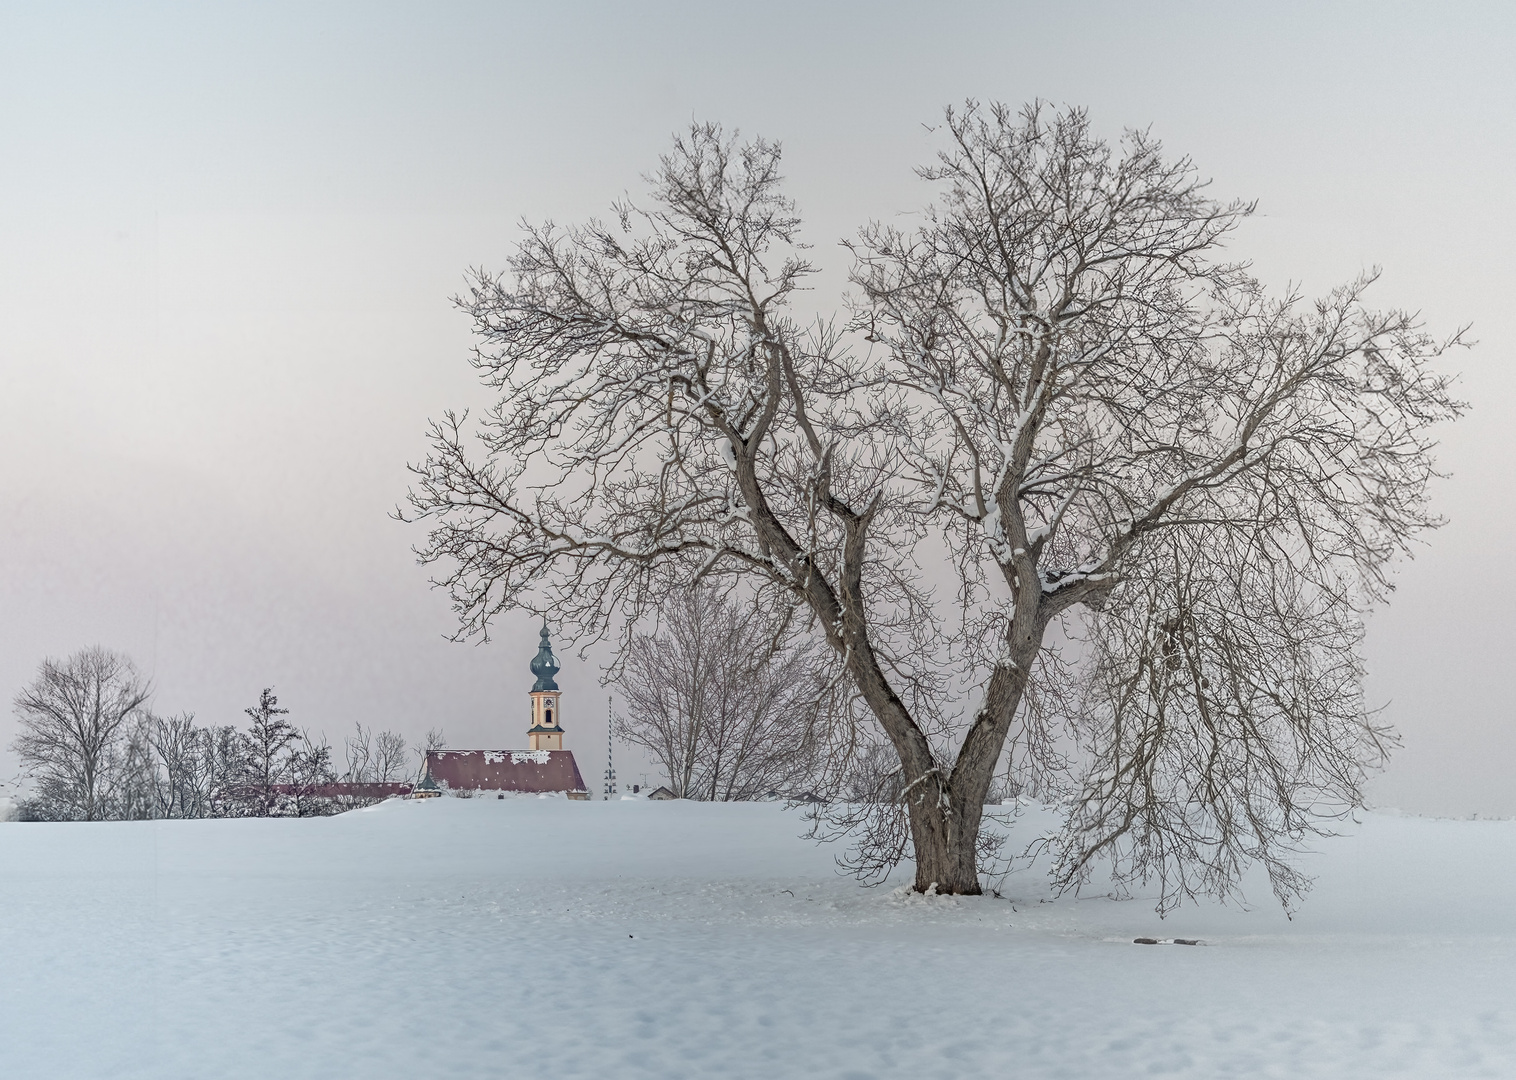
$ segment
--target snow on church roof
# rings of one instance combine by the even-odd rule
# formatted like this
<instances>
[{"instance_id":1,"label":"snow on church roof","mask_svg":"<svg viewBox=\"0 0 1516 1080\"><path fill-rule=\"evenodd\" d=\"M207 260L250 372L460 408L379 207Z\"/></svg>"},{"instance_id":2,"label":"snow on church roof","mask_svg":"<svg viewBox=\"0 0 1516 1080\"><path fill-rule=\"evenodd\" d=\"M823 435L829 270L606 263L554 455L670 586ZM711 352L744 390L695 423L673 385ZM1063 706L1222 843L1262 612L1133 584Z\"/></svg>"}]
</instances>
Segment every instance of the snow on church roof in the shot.
<instances>
[{"instance_id":1,"label":"snow on church roof","mask_svg":"<svg viewBox=\"0 0 1516 1080\"><path fill-rule=\"evenodd\" d=\"M453 789L540 792L582 791L586 789L571 750L434 750L427 753L427 763L431 777L438 783Z\"/></svg>"}]
</instances>

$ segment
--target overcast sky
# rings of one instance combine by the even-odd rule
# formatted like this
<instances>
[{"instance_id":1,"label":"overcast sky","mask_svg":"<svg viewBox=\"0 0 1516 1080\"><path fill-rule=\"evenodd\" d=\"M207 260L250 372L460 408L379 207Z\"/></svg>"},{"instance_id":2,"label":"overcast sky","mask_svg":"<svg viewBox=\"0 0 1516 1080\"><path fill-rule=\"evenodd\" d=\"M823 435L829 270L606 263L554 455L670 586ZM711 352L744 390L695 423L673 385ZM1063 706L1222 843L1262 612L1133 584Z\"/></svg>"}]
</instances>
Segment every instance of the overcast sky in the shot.
<instances>
[{"instance_id":1,"label":"overcast sky","mask_svg":"<svg viewBox=\"0 0 1516 1080\"><path fill-rule=\"evenodd\" d=\"M1149 125L1172 151L1191 155L1222 197L1258 198L1261 210L1231 245L1270 283L1322 291L1374 264L1385 267L1376 302L1415 308L1440 332L1472 321L1479 348L1455 358L1472 413L1445 433L1435 505L1450 521L1400 573L1395 603L1371 621L1370 690L1405 744L1373 791L1377 803L1436 813L1516 813L1511 649L1515 649L1516 375L1511 369L1516 101L1512 4L930 3L354 4L84 5L6 3L0 10L0 702L0 745L15 732L8 703L44 658L96 643L131 654L155 682L159 710L193 709L203 723L232 723L271 684L299 721L339 739L355 720L415 735L441 725L456 746L523 743L535 629L525 617L503 624L489 646L449 644L450 612L409 553L418 536L386 515L402 499L428 416L477 399L467 364L468 322L448 304L470 265L502 266L521 219L582 220L639 183L675 130L700 117L783 141L787 176L824 270L818 303L839 287L847 263L835 243L865 220L919 207L927 195L910 170L930 156L942 106L969 97L1086 105L1105 134ZM564 663L566 739L592 782L603 767L605 699L592 664ZM0 750L0 780L15 773L14 759Z\"/></svg>"}]
</instances>

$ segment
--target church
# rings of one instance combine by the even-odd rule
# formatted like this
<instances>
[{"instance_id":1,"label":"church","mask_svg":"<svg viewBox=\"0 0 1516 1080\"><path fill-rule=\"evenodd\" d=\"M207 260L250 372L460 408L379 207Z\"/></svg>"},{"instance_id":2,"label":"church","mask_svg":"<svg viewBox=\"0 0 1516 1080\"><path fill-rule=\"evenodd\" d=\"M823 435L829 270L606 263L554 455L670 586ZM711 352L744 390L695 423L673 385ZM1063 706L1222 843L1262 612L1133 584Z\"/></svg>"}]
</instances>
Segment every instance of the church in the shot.
<instances>
[{"instance_id":1,"label":"church","mask_svg":"<svg viewBox=\"0 0 1516 1080\"><path fill-rule=\"evenodd\" d=\"M571 751L564 749L560 690L554 677L561 669L552 651L547 624L543 621L538 652L528 667L536 678L530 692L530 725L527 730L527 748L515 750L432 750L426 756L425 777L416 792L446 790L486 797L493 795L504 799L507 793L561 795L582 801L590 797Z\"/></svg>"}]
</instances>

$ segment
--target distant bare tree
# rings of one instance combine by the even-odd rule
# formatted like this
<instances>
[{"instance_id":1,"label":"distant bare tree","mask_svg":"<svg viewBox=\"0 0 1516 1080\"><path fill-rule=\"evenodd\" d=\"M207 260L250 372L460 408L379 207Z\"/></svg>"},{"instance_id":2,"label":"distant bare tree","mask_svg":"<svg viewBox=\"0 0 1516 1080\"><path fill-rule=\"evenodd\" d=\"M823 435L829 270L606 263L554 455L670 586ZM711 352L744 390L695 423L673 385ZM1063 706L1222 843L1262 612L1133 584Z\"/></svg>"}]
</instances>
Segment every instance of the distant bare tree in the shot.
<instances>
[{"instance_id":1,"label":"distant bare tree","mask_svg":"<svg viewBox=\"0 0 1516 1080\"><path fill-rule=\"evenodd\" d=\"M106 815L111 820L146 820L160 817L159 804L164 778L151 742L152 716L143 710L124 730L124 735L113 752L112 772L116 779L112 800Z\"/></svg>"},{"instance_id":2,"label":"distant bare tree","mask_svg":"<svg viewBox=\"0 0 1516 1080\"><path fill-rule=\"evenodd\" d=\"M370 764L373 754L373 734L371 728L367 728L360 722L356 722L354 734L347 737L344 742L344 746L347 769L342 779L346 782L366 782L370 777Z\"/></svg>"},{"instance_id":3,"label":"distant bare tree","mask_svg":"<svg viewBox=\"0 0 1516 1080\"><path fill-rule=\"evenodd\" d=\"M169 717L151 716L146 734L163 775L157 785L156 816L164 818L198 818L210 816L214 774L212 749L213 733L195 726L193 713L185 713Z\"/></svg>"},{"instance_id":4,"label":"distant bare tree","mask_svg":"<svg viewBox=\"0 0 1516 1080\"><path fill-rule=\"evenodd\" d=\"M298 817L322 816L334 813L341 808L333 798L321 790L337 780L332 764L331 749L324 736L313 736L309 730L301 729L297 740L290 745L284 768L288 796L279 803L279 812Z\"/></svg>"},{"instance_id":5,"label":"distant bare tree","mask_svg":"<svg viewBox=\"0 0 1516 1080\"><path fill-rule=\"evenodd\" d=\"M375 751L372 761L372 776L374 782L389 783L402 781L406 775L408 751L407 741L400 734L390 731L382 731L376 738Z\"/></svg>"},{"instance_id":6,"label":"distant bare tree","mask_svg":"<svg viewBox=\"0 0 1516 1080\"><path fill-rule=\"evenodd\" d=\"M418 781L425 775L427 756L430 752L447 748L447 741L443 730L439 728L430 728L426 733L421 743L413 749L418 759L415 774Z\"/></svg>"},{"instance_id":7,"label":"distant bare tree","mask_svg":"<svg viewBox=\"0 0 1516 1080\"><path fill-rule=\"evenodd\" d=\"M659 613L659 633L636 636L627 650L620 686L628 704L628 717L618 719L616 731L626 741L643 747L663 767L677 797L711 801L750 800L776 789L789 793L821 769L831 688L824 678L823 659L811 642L776 644L775 631L712 587L690 589L670 601Z\"/></svg>"},{"instance_id":8,"label":"distant bare tree","mask_svg":"<svg viewBox=\"0 0 1516 1080\"><path fill-rule=\"evenodd\" d=\"M461 301L480 339L472 362L498 400L478 421L447 414L411 490L409 515L433 525L421 557L441 567L466 635L513 607L547 611L588 638L613 636L623 648L668 597L702 582L745 589L759 610L792 610L833 652L900 762L896 837L908 832L917 890L978 894L984 803L1008 753L1017 772L1055 776L1069 796L1056 880L1076 886L1098 862L1124 881L1157 878L1165 906L1197 892L1226 894L1248 861L1265 864L1283 901L1301 888L1284 859L1315 831L1360 801L1363 776L1380 762L1387 736L1363 704L1356 656L1363 613L1388 598L1390 562L1436 521L1425 496L1434 473L1432 428L1462 411L1435 361L1451 343L1432 339L1412 314L1368 307L1371 274L1316 299L1273 297L1220 249L1252 206L1212 200L1194 166L1139 130L1107 144L1081 111L970 106L947 113L939 159L921 172L939 196L910 229L871 225L851 244L856 302L847 332L790 313L812 271L794 205L781 191L779 147L696 125L658 164L650 202L576 228L529 227L504 276L477 274ZM1050 644L1053 625L1090 643L1065 666ZM954 687L965 689L971 712L959 718Z\"/></svg>"},{"instance_id":9,"label":"distant bare tree","mask_svg":"<svg viewBox=\"0 0 1516 1080\"><path fill-rule=\"evenodd\" d=\"M342 779L351 783L390 783L402 781L407 772L408 747L403 736L391 731L375 732L361 723L355 723L355 733L344 741L347 770Z\"/></svg>"},{"instance_id":10,"label":"distant bare tree","mask_svg":"<svg viewBox=\"0 0 1516 1080\"><path fill-rule=\"evenodd\" d=\"M252 816L258 808L248 797L248 775L251 770L249 738L232 725L221 725L206 729L201 733L203 760L208 796L206 817L231 817Z\"/></svg>"},{"instance_id":11,"label":"distant bare tree","mask_svg":"<svg viewBox=\"0 0 1516 1080\"><path fill-rule=\"evenodd\" d=\"M128 778L126 741L132 723L150 697L151 690L126 657L97 647L78 651L63 661L45 660L36 679L17 695L14 703L21 729L12 746L36 787L37 802L45 816L66 820L98 821L112 816L121 783Z\"/></svg>"},{"instance_id":12,"label":"distant bare tree","mask_svg":"<svg viewBox=\"0 0 1516 1080\"><path fill-rule=\"evenodd\" d=\"M375 733L360 722L355 724L355 732L344 741L346 771L341 778L342 782L352 784L373 784L396 783L403 781L407 773L408 763L408 749L405 739L397 733L389 731ZM345 794L336 799L343 809L370 805L384 796L377 795Z\"/></svg>"}]
</instances>

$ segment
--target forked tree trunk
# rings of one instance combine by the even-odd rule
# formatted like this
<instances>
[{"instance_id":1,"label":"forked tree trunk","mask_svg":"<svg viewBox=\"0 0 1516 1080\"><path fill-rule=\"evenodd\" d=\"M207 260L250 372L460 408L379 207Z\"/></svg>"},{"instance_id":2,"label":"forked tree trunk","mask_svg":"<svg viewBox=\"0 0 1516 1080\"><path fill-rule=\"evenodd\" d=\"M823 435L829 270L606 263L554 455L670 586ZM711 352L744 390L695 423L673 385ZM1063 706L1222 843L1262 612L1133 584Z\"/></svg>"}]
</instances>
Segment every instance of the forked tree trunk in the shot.
<instances>
[{"instance_id":1,"label":"forked tree trunk","mask_svg":"<svg viewBox=\"0 0 1516 1080\"><path fill-rule=\"evenodd\" d=\"M1031 664L1041 644L1041 624L1035 621L1022 632L1014 661L997 667L989 681L984 702L968 732L949 778L933 773L920 775L906 793L916 862L915 890L922 892L935 891L942 894L977 895L982 892L978 877L977 854L984 806L1010 725L1020 708Z\"/></svg>"}]
</instances>

